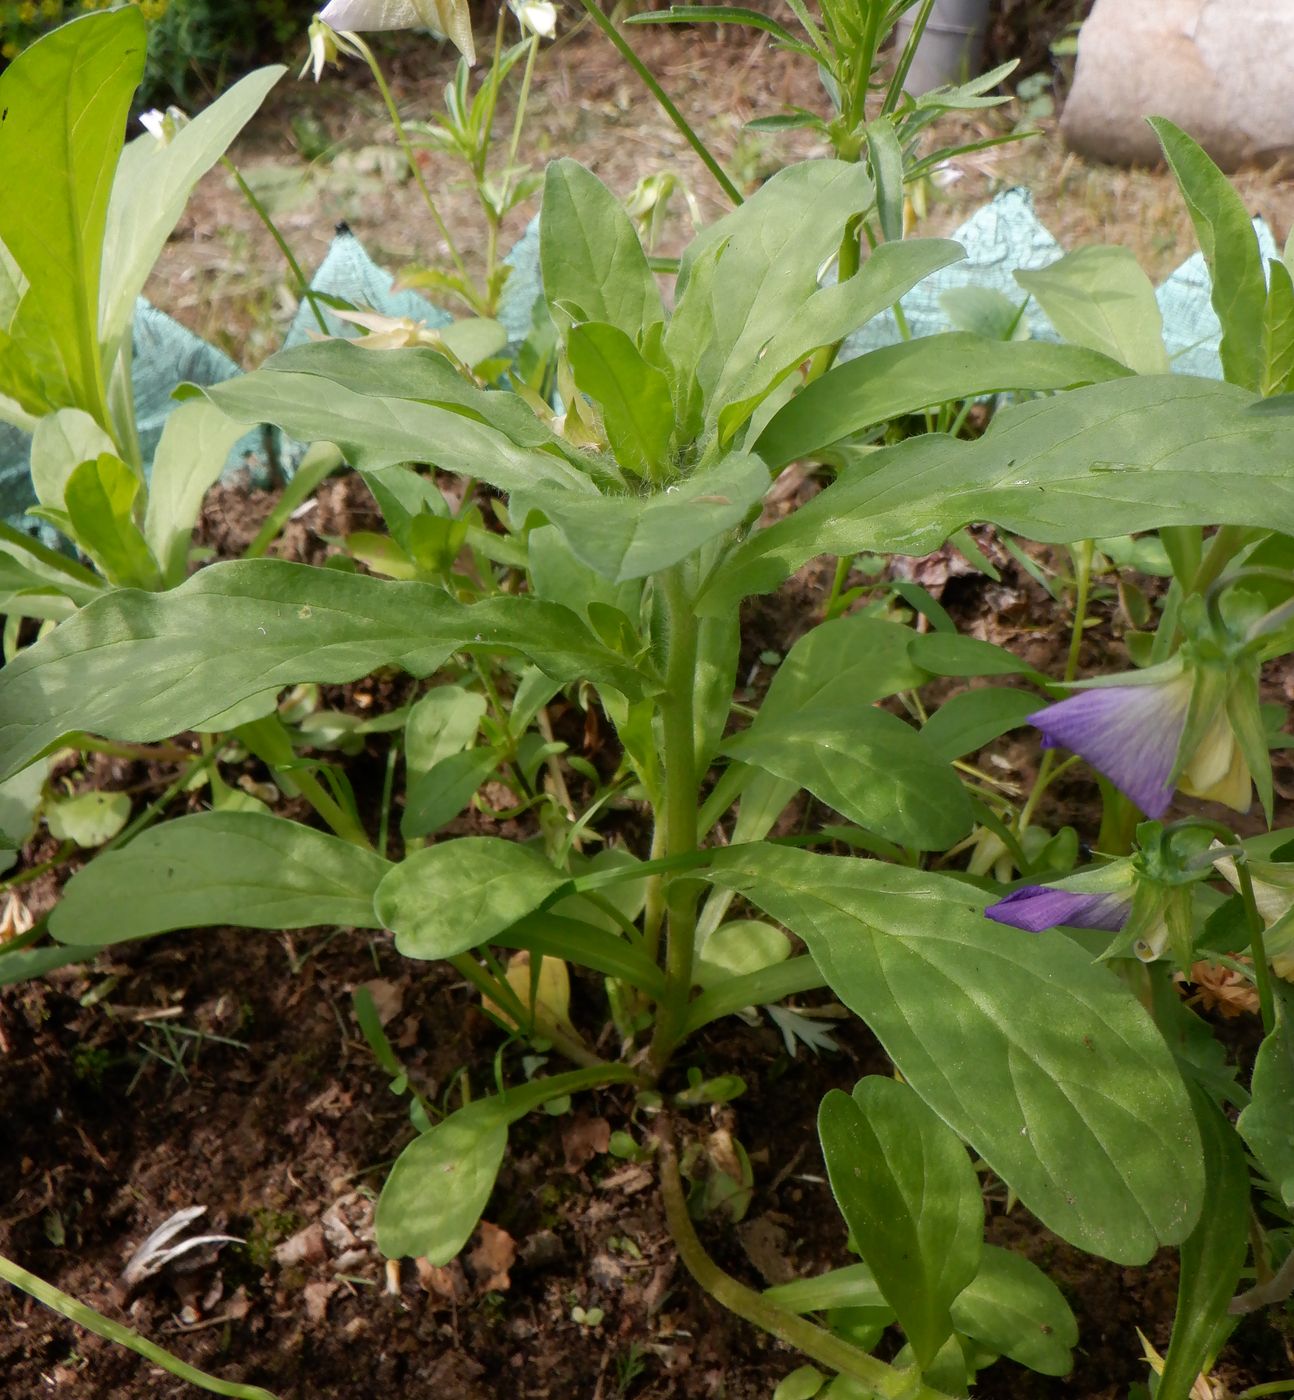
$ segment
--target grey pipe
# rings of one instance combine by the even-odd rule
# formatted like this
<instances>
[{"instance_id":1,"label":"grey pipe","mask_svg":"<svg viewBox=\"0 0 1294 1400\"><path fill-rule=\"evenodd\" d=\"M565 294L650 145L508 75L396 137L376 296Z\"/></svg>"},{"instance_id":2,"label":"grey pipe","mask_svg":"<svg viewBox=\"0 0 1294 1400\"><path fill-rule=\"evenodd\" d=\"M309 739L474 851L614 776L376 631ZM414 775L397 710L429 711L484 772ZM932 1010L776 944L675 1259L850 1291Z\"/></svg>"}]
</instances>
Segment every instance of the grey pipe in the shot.
<instances>
[{"instance_id":1,"label":"grey pipe","mask_svg":"<svg viewBox=\"0 0 1294 1400\"><path fill-rule=\"evenodd\" d=\"M935 87L962 82L979 73L990 0L935 0L927 26L920 41L904 87L912 95L919 95ZM896 42L900 50L911 33L913 22L910 10L896 25Z\"/></svg>"}]
</instances>

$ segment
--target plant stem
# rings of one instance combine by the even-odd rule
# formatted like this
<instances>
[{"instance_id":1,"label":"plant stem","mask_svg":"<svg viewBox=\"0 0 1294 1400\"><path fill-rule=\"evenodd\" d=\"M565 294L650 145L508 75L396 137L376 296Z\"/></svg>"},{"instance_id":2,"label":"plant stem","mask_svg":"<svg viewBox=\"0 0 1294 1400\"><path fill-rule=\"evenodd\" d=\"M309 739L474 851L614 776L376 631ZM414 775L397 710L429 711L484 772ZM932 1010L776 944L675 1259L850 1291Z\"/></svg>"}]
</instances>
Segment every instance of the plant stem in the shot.
<instances>
[{"instance_id":1,"label":"plant stem","mask_svg":"<svg viewBox=\"0 0 1294 1400\"><path fill-rule=\"evenodd\" d=\"M639 77L734 205L744 203L741 194L703 142L658 82L602 9L597 0L580 0L581 5Z\"/></svg>"},{"instance_id":2,"label":"plant stem","mask_svg":"<svg viewBox=\"0 0 1294 1400\"><path fill-rule=\"evenodd\" d=\"M471 284L466 268L447 225L441 215L422 173L390 89L376 57L366 42L357 35L347 34L348 39L353 42L372 72L412 176L447 247L452 260L466 288Z\"/></svg>"},{"instance_id":3,"label":"plant stem","mask_svg":"<svg viewBox=\"0 0 1294 1400\"><path fill-rule=\"evenodd\" d=\"M1221 575L1227 565L1243 545L1248 533L1245 527L1229 525L1220 527L1211 539L1202 561L1188 587L1191 593L1205 593Z\"/></svg>"},{"instance_id":4,"label":"plant stem","mask_svg":"<svg viewBox=\"0 0 1294 1400\"><path fill-rule=\"evenodd\" d=\"M1250 942L1254 963L1254 973L1264 1031L1269 1036L1273 1030L1275 1023L1273 994L1263 933L1264 925L1257 907L1251 874L1243 858L1234 861L1243 904L1249 929Z\"/></svg>"},{"instance_id":5,"label":"plant stem","mask_svg":"<svg viewBox=\"0 0 1294 1400\"><path fill-rule=\"evenodd\" d=\"M1094 549L1093 540L1083 540L1072 551L1075 573L1074 619L1064 675L1066 683L1074 681L1078 671L1086 612L1090 594L1091 568Z\"/></svg>"},{"instance_id":6,"label":"plant stem","mask_svg":"<svg viewBox=\"0 0 1294 1400\"><path fill-rule=\"evenodd\" d=\"M660 702L663 743L665 858L692 855L698 846L698 787L694 709L699 631L691 597L685 583L681 564L657 576L662 587L667 639L665 690ZM651 1052L653 1068L660 1073L681 1036L692 984L699 885L684 873L667 877L663 887L666 914L665 989L659 1005Z\"/></svg>"},{"instance_id":7,"label":"plant stem","mask_svg":"<svg viewBox=\"0 0 1294 1400\"><path fill-rule=\"evenodd\" d=\"M660 1183L667 1224L680 1258L695 1281L720 1305L834 1371L855 1378L871 1388L871 1393L887 1397L903 1395L908 1400L936 1400L940 1393L920 1384L913 1374L898 1371L809 1320L766 1301L761 1295L724 1272L705 1252L689 1216L672 1132L666 1115L661 1115L654 1125L660 1169Z\"/></svg>"},{"instance_id":8,"label":"plant stem","mask_svg":"<svg viewBox=\"0 0 1294 1400\"><path fill-rule=\"evenodd\" d=\"M97 1335L132 1350L177 1377L212 1393L240 1400L277 1400L273 1393L257 1386L223 1381L199 1370L125 1326L110 1319L27 1271L7 1258L0 1256L0 1277L57 1313Z\"/></svg>"},{"instance_id":9,"label":"plant stem","mask_svg":"<svg viewBox=\"0 0 1294 1400\"><path fill-rule=\"evenodd\" d=\"M298 294L309 303L320 331L325 336L331 334L312 290L297 259L266 208L232 160L227 155L221 157L221 162L233 177L240 191L272 237L288 265L296 281Z\"/></svg>"}]
</instances>

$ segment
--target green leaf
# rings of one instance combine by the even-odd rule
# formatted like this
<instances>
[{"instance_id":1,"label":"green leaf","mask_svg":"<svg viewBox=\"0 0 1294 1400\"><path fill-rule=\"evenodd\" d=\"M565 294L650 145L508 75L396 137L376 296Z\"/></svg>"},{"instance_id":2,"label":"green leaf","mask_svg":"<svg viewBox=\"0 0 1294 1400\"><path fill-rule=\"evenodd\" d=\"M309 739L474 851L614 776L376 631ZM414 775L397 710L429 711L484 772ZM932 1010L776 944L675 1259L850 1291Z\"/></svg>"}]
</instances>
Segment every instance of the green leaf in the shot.
<instances>
[{"instance_id":1,"label":"green leaf","mask_svg":"<svg viewBox=\"0 0 1294 1400\"><path fill-rule=\"evenodd\" d=\"M165 586L175 586L185 577L190 539L207 490L220 477L234 444L246 433L246 426L235 422L207 402L196 400L182 404L168 415L153 461L142 537L161 569Z\"/></svg>"},{"instance_id":2,"label":"green leaf","mask_svg":"<svg viewBox=\"0 0 1294 1400\"><path fill-rule=\"evenodd\" d=\"M971 677L1025 675L1045 680L1040 674L1005 648L973 637L947 632L933 632L911 635L909 652L913 662L927 672L938 676Z\"/></svg>"},{"instance_id":3,"label":"green leaf","mask_svg":"<svg viewBox=\"0 0 1294 1400\"><path fill-rule=\"evenodd\" d=\"M775 20L759 11L742 7L723 5L685 5L672 7L662 12L647 12L629 16L623 21L627 25L658 24L687 24L708 23L733 24L757 28L772 35L781 46L811 58L817 57L814 51L794 36Z\"/></svg>"},{"instance_id":4,"label":"green leaf","mask_svg":"<svg viewBox=\"0 0 1294 1400\"><path fill-rule=\"evenodd\" d=\"M662 972L643 951L603 926L554 912L568 901L563 900L553 909L526 915L497 936L495 941L502 946L526 950L548 957L556 957L628 983L655 1000L664 995L665 986Z\"/></svg>"},{"instance_id":5,"label":"green leaf","mask_svg":"<svg viewBox=\"0 0 1294 1400\"><path fill-rule=\"evenodd\" d=\"M509 1119L496 1097L467 1104L409 1144L399 1155L382 1190L376 1211L377 1244L387 1257L423 1257L436 1266L444 1266L458 1254L474 1230L491 1194L507 1145Z\"/></svg>"},{"instance_id":6,"label":"green leaf","mask_svg":"<svg viewBox=\"0 0 1294 1400\"><path fill-rule=\"evenodd\" d=\"M964 333L947 333L885 347L839 365L801 391L770 420L753 448L775 470L876 424L940 404L1012 390L1035 391L1064 389L1126 376L1123 365L1083 348L1027 342L1002 342Z\"/></svg>"},{"instance_id":7,"label":"green leaf","mask_svg":"<svg viewBox=\"0 0 1294 1400\"><path fill-rule=\"evenodd\" d=\"M129 794L89 791L71 797L48 802L44 810L45 820L51 835L58 841L72 841L82 848L98 847L116 835L125 825L131 813L131 800Z\"/></svg>"},{"instance_id":8,"label":"green leaf","mask_svg":"<svg viewBox=\"0 0 1294 1400\"><path fill-rule=\"evenodd\" d=\"M1030 715L1036 713L1045 702L1027 692L996 687L985 687L956 694L938 708L921 729L922 737L935 755L943 761L950 762L977 751L1001 735L1026 724Z\"/></svg>"},{"instance_id":9,"label":"green leaf","mask_svg":"<svg viewBox=\"0 0 1294 1400\"><path fill-rule=\"evenodd\" d=\"M665 319L660 295L630 218L618 200L591 172L572 159L560 159L547 166L540 221L540 257L544 292L555 319L563 326L574 320L588 320L613 324L637 344L646 328Z\"/></svg>"},{"instance_id":10,"label":"green leaf","mask_svg":"<svg viewBox=\"0 0 1294 1400\"><path fill-rule=\"evenodd\" d=\"M135 521L132 508L142 482L117 456L105 452L97 460L82 462L70 475L64 487L64 498L71 531L78 545L93 558L108 580L125 587L158 588L161 581L157 566Z\"/></svg>"},{"instance_id":11,"label":"green leaf","mask_svg":"<svg viewBox=\"0 0 1294 1400\"><path fill-rule=\"evenodd\" d=\"M1236 1126L1286 1206L1294 1206L1294 1134L1291 1130L1290 1106L1294 1101L1294 990L1281 980L1273 983L1275 995L1275 1026L1260 1047L1255 1060L1251 1084L1252 1100L1240 1115Z\"/></svg>"},{"instance_id":12,"label":"green leaf","mask_svg":"<svg viewBox=\"0 0 1294 1400\"><path fill-rule=\"evenodd\" d=\"M836 1089L829 1092L819 1108L818 1128L832 1191L857 1248L897 1316L921 1368L926 1369L954 1330L949 1306L977 1273L984 1226L984 1211L976 1173L961 1142L906 1084L871 1076L857 1083L851 1097Z\"/></svg>"},{"instance_id":13,"label":"green leaf","mask_svg":"<svg viewBox=\"0 0 1294 1400\"><path fill-rule=\"evenodd\" d=\"M1117 246L1093 246L1075 250L1043 269L1014 272L1015 280L1033 296L1062 338L1108 356L1141 374L1166 374L1171 367L1162 336L1162 320L1153 285L1129 249Z\"/></svg>"},{"instance_id":14,"label":"green leaf","mask_svg":"<svg viewBox=\"0 0 1294 1400\"><path fill-rule=\"evenodd\" d=\"M1156 1394L1157 1400L1189 1400L1198 1375L1209 1368L1238 1319L1229 1316L1228 1308L1243 1269L1248 1248L1249 1176L1244 1151L1235 1129L1201 1089L1195 1088L1192 1095L1203 1143L1208 1205L1195 1229L1180 1247L1181 1271L1171 1341ZM1285 1103L1287 1136L1289 1100Z\"/></svg>"},{"instance_id":15,"label":"green leaf","mask_svg":"<svg viewBox=\"0 0 1294 1400\"><path fill-rule=\"evenodd\" d=\"M600 646L577 616L558 605L518 596L501 596L466 606L431 584L391 582L270 559L210 565L172 591L157 595L121 590L97 599L0 670L0 781L78 730L124 740L151 741L217 721L240 703L298 683L343 684L392 664L420 677L431 674L456 650L520 652L557 680L589 679L634 695L643 692L640 674Z\"/></svg>"},{"instance_id":16,"label":"green leaf","mask_svg":"<svg viewBox=\"0 0 1294 1400\"><path fill-rule=\"evenodd\" d=\"M725 741L722 751L798 784L866 830L916 850L947 849L969 831L973 820L969 800L954 770L935 756L916 731L888 712L864 706L828 708L824 705L793 715L758 716L751 728Z\"/></svg>"},{"instance_id":17,"label":"green leaf","mask_svg":"<svg viewBox=\"0 0 1294 1400\"><path fill-rule=\"evenodd\" d=\"M488 708L485 696L454 685L439 685L427 692L410 708L405 727L405 759L410 776L423 774L442 760L462 751L474 743L481 720Z\"/></svg>"},{"instance_id":18,"label":"green leaf","mask_svg":"<svg viewBox=\"0 0 1294 1400\"><path fill-rule=\"evenodd\" d=\"M1022 314L1028 298L1018 303L994 288L974 285L949 287L939 295L939 304L954 331L970 333L993 342L1013 342L1026 338L1027 327L1022 327Z\"/></svg>"},{"instance_id":19,"label":"green leaf","mask_svg":"<svg viewBox=\"0 0 1294 1400\"><path fill-rule=\"evenodd\" d=\"M619 465L638 476L660 481L668 470L673 423L673 409L670 386L665 375L645 360L630 337L616 326L598 322L584 322L571 328L566 341L572 369L578 387L593 398L601 408L609 445Z\"/></svg>"},{"instance_id":20,"label":"green leaf","mask_svg":"<svg viewBox=\"0 0 1294 1400\"><path fill-rule=\"evenodd\" d=\"M722 924L709 935L699 952L694 971L694 983L703 989L719 986L736 977L747 976L786 961L791 954L791 944L785 933L771 924L753 920L740 920Z\"/></svg>"},{"instance_id":21,"label":"green leaf","mask_svg":"<svg viewBox=\"0 0 1294 1400\"><path fill-rule=\"evenodd\" d=\"M817 1276L799 1279L767 1289L762 1294L766 1301L797 1314L840 1308L889 1308L888 1304L878 1285L870 1267L864 1262L845 1266Z\"/></svg>"},{"instance_id":22,"label":"green leaf","mask_svg":"<svg viewBox=\"0 0 1294 1400\"><path fill-rule=\"evenodd\" d=\"M621 584L614 584L577 559L561 530L551 525L530 528L526 536L531 591L539 598L562 603L587 617L591 605L598 604L614 609L628 618L638 619L643 586L640 580L629 580Z\"/></svg>"},{"instance_id":23,"label":"green leaf","mask_svg":"<svg viewBox=\"0 0 1294 1400\"><path fill-rule=\"evenodd\" d=\"M1079 1342L1078 1325L1064 1296L1050 1278L1027 1259L993 1245L984 1244L977 1276L951 1305L952 1319L957 1331L974 1339L990 1350L1044 1375L1061 1376L1068 1374L1073 1364L1071 1350Z\"/></svg>"},{"instance_id":24,"label":"green leaf","mask_svg":"<svg viewBox=\"0 0 1294 1400\"><path fill-rule=\"evenodd\" d=\"M271 423L302 441L333 441L354 467L369 473L407 462L424 463L485 481L504 491L541 483L594 496L594 484L556 448L555 442L515 395L474 389L453 372L445 358L420 351L375 352L332 342L278 355L263 369L200 391L228 416L244 423ZM418 365L428 399L406 398L395 392L394 376L387 394L378 393L370 375L387 367L407 373L396 357L426 354ZM533 433L516 423L519 409L533 424ZM311 364L310 373L280 366ZM458 383L445 383L436 366Z\"/></svg>"},{"instance_id":25,"label":"green leaf","mask_svg":"<svg viewBox=\"0 0 1294 1400\"><path fill-rule=\"evenodd\" d=\"M331 835L279 817L247 812L206 812L172 820L139 834L126 846L103 853L72 877L51 917L51 932L61 943L100 947L173 930L227 925L274 930L330 925L360 928L380 927L372 907L375 890L390 864L378 856Z\"/></svg>"},{"instance_id":26,"label":"green leaf","mask_svg":"<svg viewBox=\"0 0 1294 1400\"><path fill-rule=\"evenodd\" d=\"M0 164L9 194L0 203L0 238L29 283L12 329L39 354L45 396L52 406L81 406L98 419L106 413L98 337L101 258L112 177L119 158L133 94L143 74L147 25L135 6L82 16L50 32L17 57L0 76Z\"/></svg>"},{"instance_id":27,"label":"green leaf","mask_svg":"<svg viewBox=\"0 0 1294 1400\"><path fill-rule=\"evenodd\" d=\"M398 1158L383 1189L376 1211L377 1244L387 1257L423 1257L441 1267L457 1254L470 1236L488 1200L506 1147L508 1126L546 1102L594 1083L627 1082L634 1076L626 1067L611 1065L596 1074L583 1070L531 1081L503 1093L467 1104L409 1144Z\"/></svg>"},{"instance_id":28,"label":"green leaf","mask_svg":"<svg viewBox=\"0 0 1294 1400\"><path fill-rule=\"evenodd\" d=\"M1263 331L1263 371L1260 390L1266 396L1294 391L1294 282L1285 262L1273 259L1269 261L1270 283L1264 312Z\"/></svg>"},{"instance_id":29,"label":"green leaf","mask_svg":"<svg viewBox=\"0 0 1294 1400\"><path fill-rule=\"evenodd\" d=\"M709 419L717 418L721 442L729 442L762 400L816 350L839 342L897 301L907 291L930 274L966 256L960 244L944 239L914 239L878 247L853 277L818 289L779 326L751 364L733 355L713 392Z\"/></svg>"},{"instance_id":30,"label":"green leaf","mask_svg":"<svg viewBox=\"0 0 1294 1400\"><path fill-rule=\"evenodd\" d=\"M1243 202L1217 166L1191 137L1164 117L1150 117L1148 121L1157 134L1188 209L1212 280L1211 301L1222 327L1220 352L1224 375L1228 382L1255 390L1261 382L1263 367L1261 340L1266 287L1257 237Z\"/></svg>"},{"instance_id":31,"label":"green leaf","mask_svg":"<svg viewBox=\"0 0 1294 1400\"><path fill-rule=\"evenodd\" d=\"M239 81L193 120L179 129L165 146L148 133L124 146L111 188L103 247L103 290L98 331L105 346L111 349L131 328L136 301L199 179L217 162L286 70L280 65L260 69Z\"/></svg>"},{"instance_id":32,"label":"green leaf","mask_svg":"<svg viewBox=\"0 0 1294 1400\"><path fill-rule=\"evenodd\" d=\"M837 858L760 844L717 851L710 878L741 893L802 938L834 993L872 1028L905 1080L978 1153L1045 1225L1078 1247L1126 1265L1145 1263L1160 1244L1182 1242L1199 1219L1204 1187L1199 1135L1189 1100L1170 1053L1147 1014L1124 983L1069 939L1021 933L983 919L984 896L958 880L868 860Z\"/></svg>"},{"instance_id":33,"label":"green leaf","mask_svg":"<svg viewBox=\"0 0 1294 1400\"><path fill-rule=\"evenodd\" d=\"M846 695L849 704L864 706L904 690L917 688L929 680L929 673L912 659L910 647L916 635L909 627L855 613L813 627L794 644L776 672L760 710L761 719L792 718L810 707L830 708L835 698Z\"/></svg>"},{"instance_id":34,"label":"green leaf","mask_svg":"<svg viewBox=\"0 0 1294 1400\"><path fill-rule=\"evenodd\" d=\"M997 415L988 433L971 443L932 433L868 454L866 471L846 474L790 516L749 538L720 570L698 604L699 612L726 611L741 597L775 588L805 561L820 554L929 553L969 522L988 521L1031 539L1056 544L1108 535L1113 509L1124 534L1178 524L1238 524L1294 533L1294 492L1287 464L1294 455L1294 417L1242 390L1226 383L1174 376L1133 376L1010 408Z\"/></svg>"},{"instance_id":35,"label":"green leaf","mask_svg":"<svg viewBox=\"0 0 1294 1400\"><path fill-rule=\"evenodd\" d=\"M41 505L55 509L65 509L65 490L68 479L76 468L85 462L97 460L103 453L115 453L116 449L111 439L88 413L76 408L64 408L40 418L33 435L30 456L32 486Z\"/></svg>"},{"instance_id":36,"label":"green leaf","mask_svg":"<svg viewBox=\"0 0 1294 1400\"><path fill-rule=\"evenodd\" d=\"M767 343L794 317L817 288L820 268L837 252L846 223L873 203L873 191L865 170L857 164L831 160L814 160L787 167L770 178L751 198L702 232L685 253L678 283L675 313L664 342L680 383L695 381L703 401L710 403L720 382L733 383L756 362Z\"/></svg>"},{"instance_id":37,"label":"green leaf","mask_svg":"<svg viewBox=\"0 0 1294 1400\"><path fill-rule=\"evenodd\" d=\"M491 747L481 746L451 754L437 761L424 772L417 773L410 779L400 826L402 836L407 840L433 834L459 814L465 808L481 785L499 767L501 754Z\"/></svg>"},{"instance_id":38,"label":"green leaf","mask_svg":"<svg viewBox=\"0 0 1294 1400\"><path fill-rule=\"evenodd\" d=\"M904 174L903 154L892 117L882 116L867 124L865 130L870 168L876 189L877 209L883 237L886 242L897 242L903 239Z\"/></svg>"},{"instance_id":39,"label":"green leaf","mask_svg":"<svg viewBox=\"0 0 1294 1400\"><path fill-rule=\"evenodd\" d=\"M770 483L766 467L758 457L733 453L697 471L673 487L647 495L621 496L587 496L549 490L519 490L513 495L514 518L522 519L530 510L539 510L561 530L572 553L600 575L617 584L659 572L698 550L703 544L739 524L762 498Z\"/></svg>"},{"instance_id":40,"label":"green leaf","mask_svg":"<svg viewBox=\"0 0 1294 1400\"><path fill-rule=\"evenodd\" d=\"M395 933L396 948L407 957L428 960L451 957L490 941L524 915L536 909L570 878L554 868L542 854L528 846L491 837L467 837L439 843L412 854L389 871L376 892L375 909L381 922Z\"/></svg>"}]
</instances>

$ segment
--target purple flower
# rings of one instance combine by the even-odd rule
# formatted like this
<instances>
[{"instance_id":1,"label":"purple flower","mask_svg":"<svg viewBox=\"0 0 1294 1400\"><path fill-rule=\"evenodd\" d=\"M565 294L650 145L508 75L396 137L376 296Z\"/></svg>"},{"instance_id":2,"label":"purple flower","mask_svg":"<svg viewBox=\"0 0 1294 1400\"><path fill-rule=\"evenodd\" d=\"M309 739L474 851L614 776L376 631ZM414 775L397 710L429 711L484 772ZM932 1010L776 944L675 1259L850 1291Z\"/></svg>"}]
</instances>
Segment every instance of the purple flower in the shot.
<instances>
[{"instance_id":1,"label":"purple flower","mask_svg":"<svg viewBox=\"0 0 1294 1400\"><path fill-rule=\"evenodd\" d=\"M1052 886L1031 885L1017 890L984 910L985 916L994 921L1034 933L1062 925L1116 931L1121 930L1132 908L1131 882L1125 882L1120 889L1100 891L1083 891Z\"/></svg>"},{"instance_id":2,"label":"purple flower","mask_svg":"<svg viewBox=\"0 0 1294 1400\"><path fill-rule=\"evenodd\" d=\"M1043 732L1045 748L1063 746L1082 756L1129 797L1147 816L1160 817L1171 803L1174 787L1172 780L1187 719L1192 691L1190 674L1179 672L1174 678L1156 683L1102 687L1086 690L1028 717Z\"/></svg>"}]
</instances>

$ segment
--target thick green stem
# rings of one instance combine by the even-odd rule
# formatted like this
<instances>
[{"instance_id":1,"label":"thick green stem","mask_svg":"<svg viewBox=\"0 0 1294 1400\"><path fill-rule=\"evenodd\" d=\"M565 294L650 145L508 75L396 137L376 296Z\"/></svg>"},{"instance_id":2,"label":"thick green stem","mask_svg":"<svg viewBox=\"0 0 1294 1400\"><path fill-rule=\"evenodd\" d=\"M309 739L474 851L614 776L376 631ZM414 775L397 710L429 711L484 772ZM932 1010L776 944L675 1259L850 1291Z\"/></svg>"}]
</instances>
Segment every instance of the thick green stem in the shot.
<instances>
[{"instance_id":1,"label":"thick green stem","mask_svg":"<svg viewBox=\"0 0 1294 1400\"><path fill-rule=\"evenodd\" d=\"M581 5L647 87L657 102L701 160L734 205L740 205L743 201L741 194L703 142L658 82L602 9L597 0L580 0Z\"/></svg>"},{"instance_id":2,"label":"thick green stem","mask_svg":"<svg viewBox=\"0 0 1294 1400\"><path fill-rule=\"evenodd\" d=\"M660 854L666 858L690 855L698 847L698 792L694 707L699 631L691 597L680 565L657 577L662 590L666 625L665 692L660 701L664 779L664 849ZM666 877L663 886L666 919L665 990L659 1004L651 1052L652 1067L660 1073L681 1036L692 984L699 884L684 873Z\"/></svg>"},{"instance_id":3,"label":"thick green stem","mask_svg":"<svg viewBox=\"0 0 1294 1400\"><path fill-rule=\"evenodd\" d=\"M1211 539L1202 561L1193 579L1189 583L1189 593L1204 594L1219 577L1244 544L1248 534L1245 527L1230 525L1220 527Z\"/></svg>"},{"instance_id":4,"label":"thick green stem","mask_svg":"<svg viewBox=\"0 0 1294 1400\"><path fill-rule=\"evenodd\" d=\"M199 1370L123 1325L108 1318L0 1255L0 1277L54 1311L94 1334L132 1350L177 1377L212 1393L241 1400L277 1400L272 1392L257 1386L224 1381Z\"/></svg>"},{"instance_id":5,"label":"thick green stem","mask_svg":"<svg viewBox=\"0 0 1294 1400\"><path fill-rule=\"evenodd\" d=\"M723 1307L840 1374L859 1380L875 1395L913 1400L939 1400L940 1393L922 1385L913 1373L896 1370L811 1321L765 1300L761 1295L724 1272L706 1253L691 1223L679 1170L677 1154L668 1121L662 1116L653 1127L658 1145L661 1191L667 1224L682 1262L699 1286Z\"/></svg>"}]
</instances>

